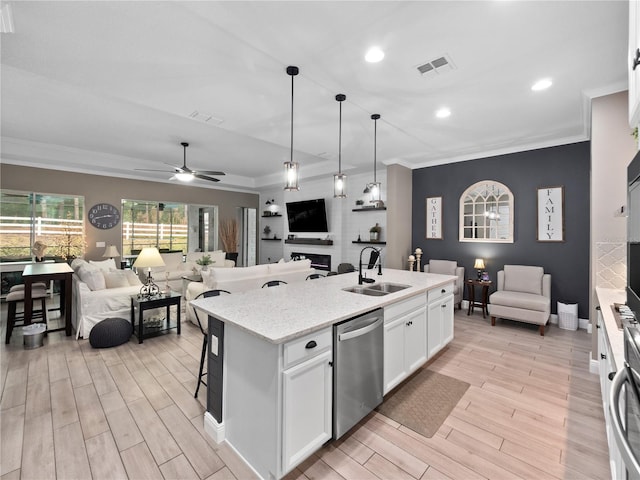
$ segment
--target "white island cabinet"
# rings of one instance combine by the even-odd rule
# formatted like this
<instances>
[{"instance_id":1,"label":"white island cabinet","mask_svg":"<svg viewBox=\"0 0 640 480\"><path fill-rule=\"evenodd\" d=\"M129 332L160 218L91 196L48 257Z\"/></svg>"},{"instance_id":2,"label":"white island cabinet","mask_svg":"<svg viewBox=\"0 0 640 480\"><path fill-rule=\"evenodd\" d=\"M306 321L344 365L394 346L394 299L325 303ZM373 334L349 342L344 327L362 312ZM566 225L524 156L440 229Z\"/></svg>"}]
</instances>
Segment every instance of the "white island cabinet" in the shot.
<instances>
[{"instance_id":1,"label":"white island cabinet","mask_svg":"<svg viewBox=\"0 0 640 480\"><path fill-rule=\"evenodd\" d=\"M426 305L424 293L392 305L384 309L384 394L386 394L425 362L427 358L427 324Z\"/></svg>"},{"instance_id":2,"label":"white island cabinet","mask_svg":"<svg viewBox=\"0 0 640 480\"><path fill-rule=\"evenodd\" d=\"M262 479L277 479L283 477L332 438L333 390L333 328L335 324L381 308L393 323L402 325L402 338L397 348L383 349L385 368L400 364L402 372L397 381L422 365L427 360L427 293L433 289L452 288L454 276L385 269L382 276L375 276L376 283L404 284L406 288L389 294L376 296L359 294L351 291L358 281L358 272L229 295L192 300L191 306L224 323L223 338L212 338L210 355L222 362L222 378L208 378L209 394L213 395L211 386L218 382L221 399L221 422L216 421L210 411L205 414L205 429L217 442L226 441ZM391 328L388 341L396 331Z\"/></svg>"},{"instance_id":3,"label":"white island cabinet","mask_svg":"<svg viewBox=\"0 0 640 480\"><path fill-rule=\"evenodd\" d=\"M453 284L449 284L442 287L430 290L427 295L428 309L427 317L428 319L427 328L427 352L428 358L432 357L453 339L454 323L454 307Z\"/></svg>"}]
</instances>

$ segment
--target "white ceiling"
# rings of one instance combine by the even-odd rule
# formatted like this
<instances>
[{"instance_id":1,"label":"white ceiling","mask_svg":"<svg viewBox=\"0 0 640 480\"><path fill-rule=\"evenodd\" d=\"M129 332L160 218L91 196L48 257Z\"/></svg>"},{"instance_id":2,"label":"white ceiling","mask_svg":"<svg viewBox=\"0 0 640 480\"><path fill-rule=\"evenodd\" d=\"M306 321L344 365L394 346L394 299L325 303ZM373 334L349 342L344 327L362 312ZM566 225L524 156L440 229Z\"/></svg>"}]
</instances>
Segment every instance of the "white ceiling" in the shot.
<instances>
[{"instance_id":1,"label":"white ceiling","mask_svg":"<svg viewBox=\"0 0 640 480\"><path fill-rule=\"evenodd\" d=\"M295 78L294 159L300 163L302 180L337 172L338 110L335 94L344 92L342 150L343 169L347 174L373 170L373 113L379 113L377 155L379 164L399 163L413 168L589 139L589 98L626 89L628 12L627 1L493 1L254 2L180 1L139 2L25 1L3 2L10 5L15 31L1 35L1 120L2 162L137 178L168 180L171 174L138 172L134 168L162 168L183 163L181 141L190 142L186 162L191 168L227 171L219 184L198 181L199 186L254 189L281 183L283 162L289 159L291 78L285 73L286 65L298 65L301 74ZM422 78L415 67L446 54L456 67L445 73ZM369 46L378 45L387 53L382 63L368 64L362 57ZM532 92L530 86L541 77L552 77L554 86L543 92ZM188 117L197 110L222 120L220 124L205 123ZM449 118L437 119L434 112L445 105L453 112Z\"/></svg>"}]
</instances>

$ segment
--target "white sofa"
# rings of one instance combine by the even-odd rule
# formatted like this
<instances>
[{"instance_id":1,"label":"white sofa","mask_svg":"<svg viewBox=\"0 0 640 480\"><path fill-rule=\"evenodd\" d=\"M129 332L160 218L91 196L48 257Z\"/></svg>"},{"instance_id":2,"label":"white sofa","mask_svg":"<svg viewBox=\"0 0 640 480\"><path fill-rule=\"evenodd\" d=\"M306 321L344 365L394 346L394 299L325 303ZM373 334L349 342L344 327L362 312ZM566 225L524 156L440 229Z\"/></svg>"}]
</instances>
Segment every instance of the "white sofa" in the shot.
<instances>
[{"instance_id":1,"label":"white sofa","mask_svg":"<svg viewBox=\"0 0 640 480\"><path fill-rule=\"evenodd\" d=\"M213 262L208 268L214 267L219 268L228 268L236 266L234 261L225 259L226 253L221 250L206 252L194 252L186 254L186 261L183 260L184 256L182 252L160 253L166 266L160 267L152 267L150 272L155 283L162 289L168 281L169 287L174 291L182 293L182 276L201 272L202 267L195 262L200 259L205 255L209 255ZM144 284L148 275L148 269L138 269L138 276Z\"/></svg>"},{"instance_id":2,"label":"white sofa","mask_svg":"<svg viewBox=\"0 0 640 480\"><path fill-rule=\"evenodd\" d=\"M131 297L139 292L142 285L139 279L132 270L117 270L113 259L100 262L87 262L81 259L75 259L70 266L74 269L73 284L73 297L72 322L76 332L76 338L88 338L90 332L94 325L105 319L115 317L130 319Z\"/></svg>"},{"instance_id":3,"label":"white sofa","mask_svg":"<svg viewBox=\"0 0 640 480\"><path fill-rule=\"evenodd\" d=\"M273 280L281 280L289 283L305 281L308 275L316 273L315 269L311 268L311 260L306 260L283 262L230 269L210 268L206 271L202 272L203 282L194 282L190 283L185 294L186 316L191 322L197 323L189 302L206 290L219 289L226 290L232 293L242 292L254 289L259 289L267 282Z\"/></svg>"}]
</instances>

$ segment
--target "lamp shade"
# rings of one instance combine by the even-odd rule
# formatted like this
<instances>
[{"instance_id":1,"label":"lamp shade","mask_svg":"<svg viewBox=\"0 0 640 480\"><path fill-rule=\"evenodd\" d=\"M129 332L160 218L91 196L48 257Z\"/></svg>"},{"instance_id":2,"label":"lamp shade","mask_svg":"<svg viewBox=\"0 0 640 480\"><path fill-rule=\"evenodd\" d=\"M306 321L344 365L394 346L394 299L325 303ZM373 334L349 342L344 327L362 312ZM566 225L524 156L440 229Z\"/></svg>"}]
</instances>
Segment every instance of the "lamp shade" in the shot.
<instances>
[{"instance_id":1,"label":"lamp shade","mask_svg":"<svg viewBox=\"0 0 640 480\"><path fill-rule=\"evenodd\" d=\"M120 255L117 249L114 245L110 245L106 247L102 257L108 258L119 257Z\"/></svg>"},{"instance_id":2,"label":"lamp shade","mask_svg":"<svg viewBox=\"0 0 640 480\"><path fill-rule=\"evenodd\" d=\"M142 250L134 262L133 267L138 268L156 267L165 266L165 264L157 248L153 247L147 247L142 249Z\"/></svg>"},{"instance_id":3,"label":"lamp shade","mask_svg":"<svg viewBox=\"0 0 640 480\"><path fill-rule=\"evenodd\" d=\"M482 258L479 258L475 259L474 267L473 268L478 270L482 270L486 268L485 267L484 261Z\"/></svg>"}]
</instances>

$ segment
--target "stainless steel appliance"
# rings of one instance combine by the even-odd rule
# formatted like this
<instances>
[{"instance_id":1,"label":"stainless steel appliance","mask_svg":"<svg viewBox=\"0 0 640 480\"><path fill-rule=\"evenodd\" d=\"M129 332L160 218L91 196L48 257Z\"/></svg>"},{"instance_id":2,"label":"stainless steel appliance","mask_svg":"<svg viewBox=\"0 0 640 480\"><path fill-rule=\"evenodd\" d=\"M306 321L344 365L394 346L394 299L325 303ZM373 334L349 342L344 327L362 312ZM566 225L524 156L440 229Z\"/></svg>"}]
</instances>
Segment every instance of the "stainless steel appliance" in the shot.
<instances>
[{"instance_id":1,"label":"stainless steel appliance","mask_svg":"<svg viewBox=\"0 0 640 480\"><path fill-rule=\"evenodd\" d=\"M625 360L623 368L620 368L613 379L610 392L609 405L612 421L613 435L626 468L626 479L640 479L640 367L640 329L637 323L629 323L624 326L624 340Z\"/></svg>"},{"instance_id":2,"label":"stainless steel appliance","mask_svg":"<svg viewBox=\"0 0 640 480\"><path fill-rule=\"evenodd\" d=\"M345 321L334 326L334 371L333 438L338 439L355 425L366 415L382 402L383 394L383 309L378 309L365 314Z\"/></svg>"}]
</instances>

